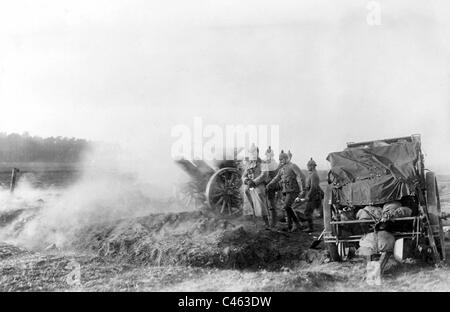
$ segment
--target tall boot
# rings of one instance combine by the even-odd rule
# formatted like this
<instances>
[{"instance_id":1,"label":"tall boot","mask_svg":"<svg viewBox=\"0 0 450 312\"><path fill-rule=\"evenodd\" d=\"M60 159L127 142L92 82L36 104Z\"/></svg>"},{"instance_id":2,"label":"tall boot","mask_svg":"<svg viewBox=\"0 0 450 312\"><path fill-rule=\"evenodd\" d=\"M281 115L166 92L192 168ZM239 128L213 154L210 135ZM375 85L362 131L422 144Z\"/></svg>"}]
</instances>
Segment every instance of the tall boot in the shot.
<instances>
[{"instance_id":1,"label":"tall boot","mask_svg":"<svg viewBox=\"0 0 450 312\"><path fill-rule=\"evenodd\" d=\"M302 222L307 222L308 220L302 213L298 213L296 214L299 221Z\"/></svg>"},{"instance_id":2,"label":"tall boot","mask_svg":"<svg viewBox=\"0 0 450 312\"><path fill-rule=\"evenodd\" d=\"M319 218L323 218L323 208L321 200L320 202L318 202L315 210L317 210L319 215Z\"/></svg>"},{"instance_id":3,"label":"tall boot","mask_svg":"<svg viewBox=\"0 0 450 312\"><path fill-rule=\"evenodd\" d=\"M264 222L266 226L266 227L270 227L269 220L268 216L262 216Z\"/></svg>"},{"instance_id":4,"label":"tall boot","mask_svg":"<svg viewBox=\"0 0 450 312\"><path fill-rule=\"evenodd\" d=\"M297 218L293 210L291 209L286 209L286 210L288 217L288 228L290 232L294 232L300 229L301 227Z\"/></svg>"},{"instance_id":5,"label":"tall boot","mask_svg":"<svg viewBox=\"0 0 450 312\"><path fill-rule=\"evenodd\" d=\"M294 222L290 230L290 232L295 232L299 230L300 230L301 226L299 223L300 222Z\"/></svg>"},{"instance_id":6,"label":"tall boot","mask_svg":"<svg viewBox=\"0 0 450 312\"><path fill-rule=\"evenodd\" d=\"M318 208L319 212L319 217L322 218L323 218L323 208L322 203L320 203Z\"/></svg>"},{"instance_id":7,"label":"tall boot","mask_svg":"<svg viewBox=\"0 0 450 312\"><path fill-rule=\"evenodd\" d=\"M271 209L269 210L270 216L270 225L271 227L275 227L277 223L277 214L275 209Z\"/></svg>"},{"instance_id":8,"label":"tall boot","mask_svg":"<svg viewBox=\"0 0 450 312\"><path fill-rule=\"evenodd\" d=\"M290 216L288 212L286 215L287 227L288 232L290 229L291 231L292 226L292 222L293 224L291 216Z\"/></svg>"},{"instance_id":9,"label":"tall boot","mask_svg":"<svg viewBox=\"0 0 450 312\"><path fill-rule=\"evenodd\" d=\"M307 222L307 228L302 231L309 233L313 232L313 221L312 219L308 219Z\"/></svg>"}]
</instances>

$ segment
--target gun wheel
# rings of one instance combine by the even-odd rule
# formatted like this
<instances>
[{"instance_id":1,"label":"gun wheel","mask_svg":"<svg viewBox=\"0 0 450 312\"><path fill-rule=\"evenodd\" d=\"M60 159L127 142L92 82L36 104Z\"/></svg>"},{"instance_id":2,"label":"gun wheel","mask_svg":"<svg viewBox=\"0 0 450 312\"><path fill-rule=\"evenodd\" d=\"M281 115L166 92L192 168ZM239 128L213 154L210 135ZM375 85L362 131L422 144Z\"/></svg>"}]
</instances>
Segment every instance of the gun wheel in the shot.
<instances>
[{"instance_id":1,"label":"gun wheel","mask_svg":"<svg viewBox=\"0 0 450 312\"><path fill-rule=\"evenodd\" d=\"M210 209L222 215L235 216L242 214L242 196L240 190L242 185L241 176L238 170L234 168L227 167L219 170L213 174L207 184L205 195L207 204Z\"/></svg>"}]
</instances>

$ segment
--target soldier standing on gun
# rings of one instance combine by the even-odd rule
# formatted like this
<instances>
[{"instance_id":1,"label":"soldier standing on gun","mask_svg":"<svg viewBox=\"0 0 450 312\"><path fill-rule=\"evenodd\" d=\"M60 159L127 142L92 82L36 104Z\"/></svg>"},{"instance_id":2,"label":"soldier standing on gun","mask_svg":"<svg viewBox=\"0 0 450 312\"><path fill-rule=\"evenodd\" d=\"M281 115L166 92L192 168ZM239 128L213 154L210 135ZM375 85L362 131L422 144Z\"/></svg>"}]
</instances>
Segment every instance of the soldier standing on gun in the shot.
<instances>
[{"instance_id":1,"label":"soldier standing on gun","mask_svg":"<svg viewBox=\"0 0 450 312\"><path fill-rule=\"evenodd\" d=\"M292 232L297 231L300 227L299 221L292 207L296 198L302 193L305 187L305 178L299 167L290 161L288 154L287 154L282 151L279 156L280 168L277 174L267 186L268 190L276 186L279 181L281 181L282 187L282 192L285 197L283 208L286 212L288 224L288 230Z\"/></svg>"},{"instance_id":2,"label":"soldier standing on gun","mask_svg":"<svg viewBox=\"0 0 450 312\"><path fill-rule=\"evenodd\" d=\"M323 192L319 186L320 180L316 170L317 163L311 158L307 164L308 174L306 182L305 194L301 194L299 198L296 199L296 202L302 201L306 201L305 218L307 222L308 226L304 231L307 232L313 232L313 214L315 209L318 209L321 216L323 215L322 210L322 204ZM300 197L304 197L304 200L300 199Z\"/></svg>"}]
</instances>

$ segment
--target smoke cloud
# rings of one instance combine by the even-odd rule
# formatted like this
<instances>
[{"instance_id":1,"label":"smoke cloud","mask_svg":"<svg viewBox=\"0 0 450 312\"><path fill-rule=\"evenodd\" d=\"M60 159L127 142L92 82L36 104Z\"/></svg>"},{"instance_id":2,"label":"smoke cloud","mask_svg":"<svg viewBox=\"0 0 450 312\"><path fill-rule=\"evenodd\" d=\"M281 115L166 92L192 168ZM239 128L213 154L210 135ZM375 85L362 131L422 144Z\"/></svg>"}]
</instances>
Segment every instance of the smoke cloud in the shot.
<instances>
[{"instance_id":1,"label":"smoke cloud","mask_svg":"<svg viewBox=\"0 0 450 312\"><path fill-rule=\"evenodd\" d=\"M182 176L178 178L168 173L161 175L152 169L156 167L145 162L134 154L130 148L126 149L116 145L97 144L84 156L84 161L80 167L81 173L77 180L67 188L59 188L55 186L49 186L42 188L35 188L30 181L34 177L31 173L21 177L14 193L10 195L9 190L3 189L0 193L1 208L0 212L1 216L9 216L2 225L0 232L0 240L5 240L31 248L42 248L52 244L60 247L70 244L71 240L84 229L89 226L114 222L123 219L134 218L155 213L164 213L185 210L189 209L176 202L175 186L186 178Z\"/></svg>"}]
</instances>

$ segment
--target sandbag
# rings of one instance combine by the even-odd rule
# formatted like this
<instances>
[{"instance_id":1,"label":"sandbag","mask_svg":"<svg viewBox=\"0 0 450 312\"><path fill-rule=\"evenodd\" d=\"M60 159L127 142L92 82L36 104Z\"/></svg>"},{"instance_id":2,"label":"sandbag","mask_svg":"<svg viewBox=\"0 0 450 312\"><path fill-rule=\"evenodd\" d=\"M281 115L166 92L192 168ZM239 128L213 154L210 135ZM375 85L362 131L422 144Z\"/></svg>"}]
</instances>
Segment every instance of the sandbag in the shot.
<instances>
[{"instance_id":1,"label":"sandbag","mask_svg":"<svg viewBox=\"0 0 450 312\"><path fill-rule=\"evenodd\" d=\"M386 210L394 210L400 207L401 205L402 204L398 201L390 201L392 202L388 202L383 205L383 211Z\"/></svg>"},{"instance_id":2,"label":"sandbag","mask_svg":"<svg viewBox=\"0 0 450 312\"><path fill-rule=\"evenodd\" d=\"M386 203L383 207L383 212L382 214L384 222L393 218L409 217L412 215L412 211L409 207L405 207L401 206L400 202L396 201L388 203Z\"/></svg>"},{"instance_id":3,"label":"sandbag","mask_svg":"<svg viewBox=\"0 0 450 312\"><path fill-rule=\"evenodd\" d=\"M358 220L381 220L382 216L382 212L383 212L382 208L374 206L367 206L362 209L359 210L356 216Z\"/></svg>"},{"instance_id":4,"label":"sandbag","mask_svg":"<svg viewBox=\"0 0 450 312\"><path fill-rule=\"evenodd\" d=\"M358 254L364 256L368 256L376 254L383 252L393 252L395 243L395 239L394 235L386 231L377 231L379 232L374 232L366 234L360 239L359 243L360 247L358 250Z\"/></svg>"}]
</instances>

